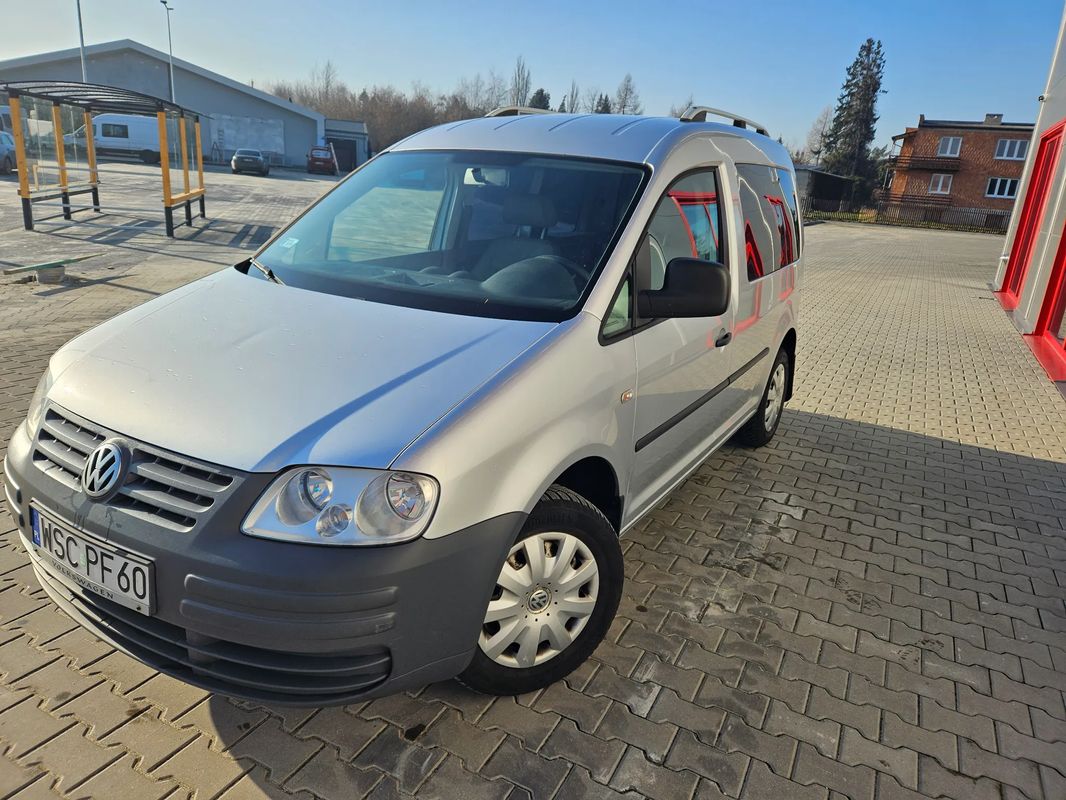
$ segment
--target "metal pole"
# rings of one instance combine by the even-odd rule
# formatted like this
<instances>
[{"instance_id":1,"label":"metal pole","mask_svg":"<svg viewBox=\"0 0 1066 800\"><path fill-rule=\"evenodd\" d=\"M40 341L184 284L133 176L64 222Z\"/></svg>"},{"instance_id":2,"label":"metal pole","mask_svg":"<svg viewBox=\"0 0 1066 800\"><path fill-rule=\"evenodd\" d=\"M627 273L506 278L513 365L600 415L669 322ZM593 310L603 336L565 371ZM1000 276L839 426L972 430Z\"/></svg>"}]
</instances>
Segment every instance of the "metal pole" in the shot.
<instances>
[{"instance_id":1,"label":"metal pole","mask_svg":"<svg viewBox=\"0 0 1066 800\"><path fill-rule=\"evenodd\" d=\"M87 84L87 75L84 38L80 0L76 0L80 45L80 55L82 82Z\"/></svg>"},{"instance_id":2,"label":"metal pole","mask_svg":"<svg viewBox=\"0 0 1066 800\"><path fill-rule=\"evenodd\" d=\"M166 10L167 14L168 43L169 53L170 98L172 103L176 103L175 94L173 54L170 14L173 9L168 5L167 0L159 0Z\"/></svg>"}]
</instances>

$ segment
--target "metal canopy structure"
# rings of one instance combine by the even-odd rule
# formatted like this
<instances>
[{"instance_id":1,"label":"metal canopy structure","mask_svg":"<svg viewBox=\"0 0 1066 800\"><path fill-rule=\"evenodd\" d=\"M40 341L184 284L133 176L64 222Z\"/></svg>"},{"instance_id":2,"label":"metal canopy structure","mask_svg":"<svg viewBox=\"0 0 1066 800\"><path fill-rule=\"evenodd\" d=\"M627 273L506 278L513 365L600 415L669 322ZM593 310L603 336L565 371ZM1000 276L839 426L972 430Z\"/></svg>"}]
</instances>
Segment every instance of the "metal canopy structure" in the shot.
<instances>
[{"instance_id":1,"label":"metal canopy structure","mask_svg":"<svg viewBox=\"0 0 1066 800\"><path fill-rule=\"evenodd\" d=\"M26 96L57 103L77 106L91 112L107 112L150 115L163 111L192 116L199 116L196 112L166 100L126 89L104 85L61 81L43 81L0 82L0 91L10 96Z\"/></svg>"},{"instance_id":2,"label":"metal canopy structure","mask_svg":"<svg viewBox=\"0 0 1066 800\"><path fill-rule=\"evenodd\" d=\"M99 196L99 171L97 167L95 137L92 114L105 112L157 117L159 143L157 156L162 175L162 201L168 237L174 235L173 210L184 205L186 224L192 225L192 200L198 200L200 217L206 217L200 114L170 101L119 87L67 81L34 81L0 82L0 97L6 95L10 106L16 150L16 162L25 229L34 229L33 204L59 199L62 217L69 222L77 211L101 211ZM27 155L22 104L24 98L51 105L52 136L59 181L56 187L30 188L31 165ZM88 161L88 180L72 184L69 180L65 152L66 147L60 111L61 105L77 108L83 112L86 150ZM167 115L177 117L183 190L176 194L172 192L167 134ZM191 118L193 125L197 187L191 186L189 144L186 124ZM92 205L75 208L69 200L73 195L92 193ZM35 221L42 222L53 217L43 217Z\"/></svg>"}]
</instances>

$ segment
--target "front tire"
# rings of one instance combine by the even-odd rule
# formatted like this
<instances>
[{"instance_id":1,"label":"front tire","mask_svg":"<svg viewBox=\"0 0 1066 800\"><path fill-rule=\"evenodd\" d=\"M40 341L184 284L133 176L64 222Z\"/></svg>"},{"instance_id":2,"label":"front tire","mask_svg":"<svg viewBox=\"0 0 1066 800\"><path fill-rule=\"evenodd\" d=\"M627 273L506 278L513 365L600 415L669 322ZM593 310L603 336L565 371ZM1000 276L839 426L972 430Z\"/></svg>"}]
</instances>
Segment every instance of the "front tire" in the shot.
<instances>
[{"instance_id":1,"label":"front tire","mask_svg":"<svg viewBox=\"0 0 1066 800\"><path fill-rule=\"evenodd\" d=\"M582 496L562 486L552 485L534 508L506 558L491 597L472 662L459 677L460 682L477 691L497 695L516 695L543 688L565 677L584 662L604 638L614 618L620 599L624 577L623 560L616 532L602 512Z\"/></svg>"},{"instance_id":2,"label":"front tire","mask_svg":"<svg viewBox=\"0 0 1066 800\"><path fill-rule=\"evenodd\" d=\"M748 447L757 448L768 444L775 434L780 422L791 369L791 360L785 349L780 349L777 355L759 405L754 415L737 433L735 438L737 443Z\"/></svg>"},{"instance_id":3,"label":"front tire","mask_svg":"<svg viewBox=\"0 0 1066 800\"><path fill-rule=\"evenodd\" d=\"M12 174L14 170L10 157L5 156L3 162L2 173L6 175Z\"/></svg>"}]
</instances>

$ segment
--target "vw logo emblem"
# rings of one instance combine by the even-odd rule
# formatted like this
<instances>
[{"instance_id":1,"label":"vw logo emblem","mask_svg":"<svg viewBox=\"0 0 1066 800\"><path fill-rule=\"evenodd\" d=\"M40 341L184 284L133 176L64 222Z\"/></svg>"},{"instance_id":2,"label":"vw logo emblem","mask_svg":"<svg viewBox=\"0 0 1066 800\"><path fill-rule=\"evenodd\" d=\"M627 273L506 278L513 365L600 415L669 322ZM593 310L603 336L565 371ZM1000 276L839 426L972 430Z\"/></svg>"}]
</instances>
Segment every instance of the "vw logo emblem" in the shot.
<instances>
[{"instance_id":1,"label":"vw logo emblem","mask_svg":"<svg viewBox=\"0 0 1066 800\"><path fill-rule=\"evenodd\" d=\"M549 604L551 596L547 590L543 588L538 588L531 593L528 599L528 606L530 610L536 613L544 610Z\"/></svg>"},{"instance_id":2,"label":"vw logo emblem","mask_svg":"<svg viewBox=\"0 0 1066 800\"><path fill-rule=\"evenodd\" d=\"M107 440L90 453L82 472L81 481L83 490L88 497L99 502L109 498L118 490L125 478L129 460L127 450L119 441Z\"/></svg>"}]
</instances>

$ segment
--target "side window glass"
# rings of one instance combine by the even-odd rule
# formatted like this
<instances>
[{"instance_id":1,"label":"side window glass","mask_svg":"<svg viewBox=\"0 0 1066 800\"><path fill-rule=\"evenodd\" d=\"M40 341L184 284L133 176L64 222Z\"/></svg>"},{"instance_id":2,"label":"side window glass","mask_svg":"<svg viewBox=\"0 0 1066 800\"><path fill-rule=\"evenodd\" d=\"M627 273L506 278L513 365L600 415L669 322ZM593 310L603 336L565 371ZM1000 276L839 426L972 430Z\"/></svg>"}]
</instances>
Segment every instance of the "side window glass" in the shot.
<instances>
[{"instance_id":1,"label":"side window glass","mask_svg":"<svg viewBox=\"0 0 1066 800\"><path fill-rule=\"evenodd\" d=\"M787 260L783 260L781 265L785 266L796 260L800 256L801 240L801 227L799 219L797 193L793 176L791 172L785 169L777 169L778 179L778 186L783 203L782 208L786 216L782 237L788 239L790 252Z\"/></svg>"},{"instance_id":2,"label":"side window glass","mask_svg":"<svg viewBox=\"0 0 1066 800\"><path fill-rule=\"evenodd\" d=\"M124 124L103 123L102 128L102 134L104 137L119 138L128 138L128 126Z\"/></svg>"},{"instance_id":3,"label":"side window glass","mask_svg":"<svg viewBox=\"0 0 1066 800\"><path fill-rule=\"evenodd\" d=\"M622 285L603 327L603 336L608 337L616 335L630 329L630 314L631 292L630 279L627 278Z\"/></svg>"},{"instance_id":4,"label":"side window glass","mask_svg":"<svg viewBox=\"0 0 1066 800\"><path fill-rule=\"evenodd\" d=\"M717 183L715 170L705 170L682 177L673 184L660 200L650 224L635 257L635 272L638 290L656 290L662 288L667 264L674 258L685 257L711 261L725 261L725 256L722 247Z\"/></svg>"},{"instance_id":5,"label":"side window glass","mask_svg":"<svg viewBox=\"0 0 1066 800\"><path fill-rule=\"evenodd\" d=\"M747 272L749 281L754 281L794 262L799 257L799 223L795 188L791 173L786 170L761 165L737 164L740 199L744 220L744 236Z\"/></svg>"}]
</instances>

